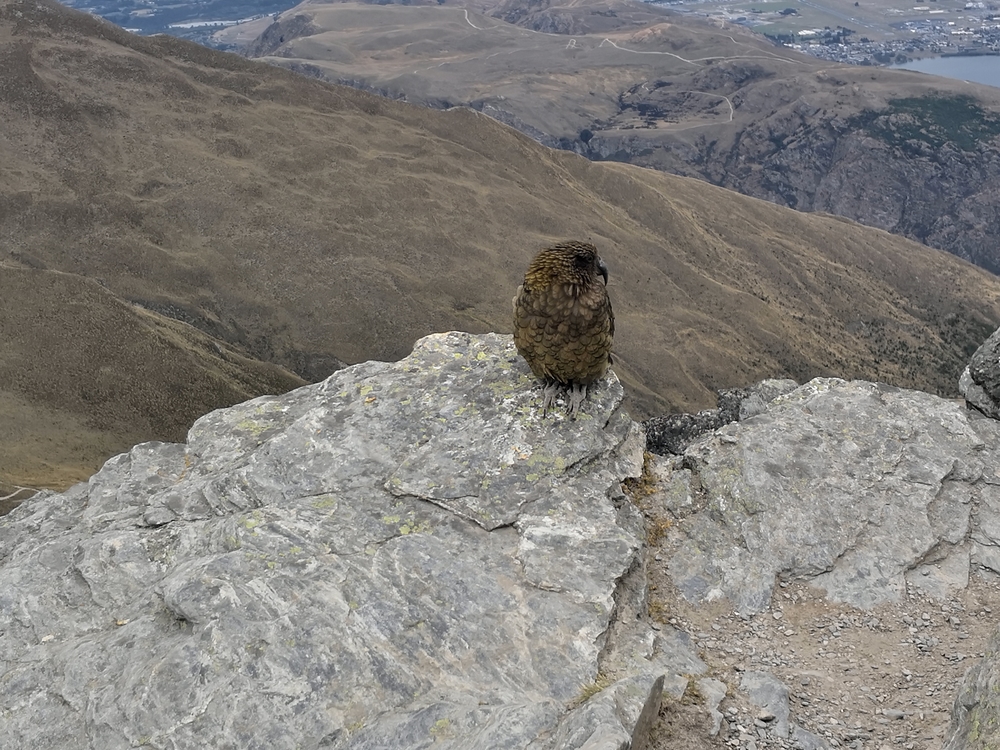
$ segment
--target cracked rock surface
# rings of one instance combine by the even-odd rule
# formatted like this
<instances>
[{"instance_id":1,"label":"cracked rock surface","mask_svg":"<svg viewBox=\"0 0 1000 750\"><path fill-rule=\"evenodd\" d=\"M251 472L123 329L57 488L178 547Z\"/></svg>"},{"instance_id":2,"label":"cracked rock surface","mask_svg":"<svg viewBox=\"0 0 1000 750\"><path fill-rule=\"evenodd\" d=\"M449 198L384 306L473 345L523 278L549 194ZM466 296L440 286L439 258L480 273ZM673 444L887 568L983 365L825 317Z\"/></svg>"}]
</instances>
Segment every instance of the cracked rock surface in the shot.
<instances>
[{"instance_id":1,"label":"cracked rock surface","mask_svg":"<svg viewBox=\"0 0 1000 750\"><path fill-rule=\"evenodd\" d=\"M779 577L806 581L826 591L828 599L864 608L903 598L907 582L942 598L966 586L971 561L1000 572L1000 424L968 411L962 404L926 394L868 382L817 379L774 401L765 411L749 419L722 427L665 466L664 486L668 506L679 520L670 533L673 546L667 568L679 591L691 601L731 600L739 613L758 613L767 607Z\"/></svg>"},{"instance_id":2,"label":"cracked rock surface","mask_svg":"<svg viewBox=\"0 0 1000 750\"><path fill-rule=\"evenodd\" d=\"M686 674L706 669L682 635L646 625L642 516L622 494L621 481L642 471L643 431L621 410L622 388L613 375L592 388L577 420L540 413L540 392L507 336L429 335L398 363L368 362L339 371L325 382L207 414L192 427L186 445L146 443L109 461L91 480L62 494L42 493L0 520L0 717L4 748L332 748L592 748L641 747L660 707L660 692L683 693Z\"/></svg>"}]
</instances>

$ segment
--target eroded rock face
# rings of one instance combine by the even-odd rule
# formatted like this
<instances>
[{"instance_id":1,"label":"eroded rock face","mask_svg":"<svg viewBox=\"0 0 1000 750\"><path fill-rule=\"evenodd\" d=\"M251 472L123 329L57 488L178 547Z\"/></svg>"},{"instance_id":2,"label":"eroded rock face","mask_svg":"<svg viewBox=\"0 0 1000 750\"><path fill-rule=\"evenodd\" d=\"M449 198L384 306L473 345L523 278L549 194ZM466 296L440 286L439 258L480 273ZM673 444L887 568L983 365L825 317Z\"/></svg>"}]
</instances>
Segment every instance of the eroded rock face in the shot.
<instances>
[{"instance_id":1,"label":"eroded rock face","mask_svg":"<svg viewBox=\"0 0 1000 750\"><path fill-rule=\"evenodd\" d=\"M807 580L826 591L830 599L864 608L901 598L907 582L940 599L967 584L970 561L1000 571L1000 424L965 408L961 403L882 384L819 378L775 400L761 414L723 427L689 447L682 457L656 460L667 504L679 520L670 531L673 551L667 564L678 589L691 601L708 601L725 596L744 613L763 611L779 578Z\"/></svg>"},{"instance_id":2,"label":"eroded rock face","mask_svg":"<svg viewBox=\"0 0 1000 750\"><path fill-rule=\"evenodd\" d=\"M643 423L647 437L647 450L660 455L672 454L679 455L697 438L726 424L751 417L765 410L767 405L776 398L797 388L798 384L792 379L769 379L746 388L724 389L717 391L717 409L704 410L694 414L686 413L670 414L654 417Z\"/></svg>"},{"instance_id":3,"label":"eroded rock face","mask_svg":"<svg viewBox=\"0 0 1000 750\"><path fill-rule=\"evenodd\" d=\"M960 391L969 405L991 418L1000 419L1000 330L997 330L975 351L959 382Z\"/></svg>"},{"instance_id":4,"label":"eroded rock face","mask_svg":"<svg viewBox=\"0 0 1000 750\"><path fill-rule=\"evenodd\" d=\"M577 420L540 413L540 392L507 336L455 334L428 336L400 363L366 362L279 397L263 397L201 418L184 444L144 444L109 461L87 484L30 500L0 521L0 716L6 748L78 747L349 748L619 748L647 733L662 690L683 690L686 675L705 668L674 630L650 630L639 617L645 597L641 516L623 497L619 481L642 471L643 432L621 409L622 387L612 375L593 388Z\"/></svg>"},{"instance_id":5,"label":"eroded rock face","mask_svg":"<svg viewBox=\"0 0 1000 750\"><path fill-rule=\"evenodd\" d=\"M1000 684L1000 628L991 637L982 660L967 672L953 705L951 730L945 750L989 750L1000 745L1000 702L997 695L996 685ZM960 390L969 406L991 418L989 422L1000 418L1000 329L991 335L973 355L960 380ZM997 513L1000 503L994 500L987 508L985 520L986 528L995 532L1000 529ZM995 553L987 557L995 564L1000 563L1000 555Z\"/></svg>"}]
</instances>

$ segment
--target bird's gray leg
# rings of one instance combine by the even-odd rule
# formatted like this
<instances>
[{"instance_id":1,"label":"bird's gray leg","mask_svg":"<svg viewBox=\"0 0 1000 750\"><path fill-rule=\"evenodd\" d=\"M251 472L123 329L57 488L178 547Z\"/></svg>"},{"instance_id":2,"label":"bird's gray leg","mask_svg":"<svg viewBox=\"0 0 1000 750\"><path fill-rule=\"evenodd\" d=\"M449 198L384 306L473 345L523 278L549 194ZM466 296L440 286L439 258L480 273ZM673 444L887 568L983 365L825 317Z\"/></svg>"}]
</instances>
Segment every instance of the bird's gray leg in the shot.
<instances>
[{"instance_id":1,"label":"bird's gray leg","mask_svg":"<svg viewBox=\"0 0 1000 750\"><path fill-rule=\"evenodd\" d=\"M543 416L545 415L550 407L555 405L556 399L563 386L558 381L550 381L546 383L543 393Z\"/></svg>"},{"instance_id":2,"label":"bird's gray leg","mask_svg":"<svg viewBox=\"0 0 1000 750\"><path fill-rule=\"evenodd\" d=\"M569 416L574 419L582 403L586 398L587 390L587 386L582 384L574 383L571 390L570 399Z\"/></svg>"}]
</instances>

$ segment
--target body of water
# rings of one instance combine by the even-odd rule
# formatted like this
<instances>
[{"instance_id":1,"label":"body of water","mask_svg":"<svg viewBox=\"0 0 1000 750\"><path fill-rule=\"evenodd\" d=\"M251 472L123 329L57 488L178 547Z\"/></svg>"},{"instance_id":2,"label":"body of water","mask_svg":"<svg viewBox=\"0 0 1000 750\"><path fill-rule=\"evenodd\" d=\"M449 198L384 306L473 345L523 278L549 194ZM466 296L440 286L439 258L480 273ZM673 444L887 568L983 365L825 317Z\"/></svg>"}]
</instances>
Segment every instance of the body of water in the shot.
<instances>
[{"instance_id":1,"label":"body of water","mask_svg":"<svg viewBox=\"0 0 1000 750\"><path fill-rule=\"evenodd\" d=\"M984 84L1000 88L1000 56L958 56L956 57L942 57L921 59L893 67L917 71L945 77Z\"/></svg>"}]
</instances>

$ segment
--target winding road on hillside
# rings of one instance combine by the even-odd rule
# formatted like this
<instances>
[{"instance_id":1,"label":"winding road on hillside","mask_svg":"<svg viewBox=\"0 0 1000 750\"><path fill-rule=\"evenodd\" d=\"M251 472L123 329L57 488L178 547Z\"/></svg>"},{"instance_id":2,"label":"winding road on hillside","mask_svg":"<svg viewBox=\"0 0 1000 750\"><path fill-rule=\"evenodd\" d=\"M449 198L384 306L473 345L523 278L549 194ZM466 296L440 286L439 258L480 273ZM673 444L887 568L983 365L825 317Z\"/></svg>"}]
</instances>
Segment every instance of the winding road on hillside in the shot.
<instances>
[{"instance_id":1,"label":"winding road on hillside","mask_svg":"<svg viewBox=\"0 0 1000 750\"><path fill-rule=\"evenodd\" d=\"M600 49L609 46L618 51L638 55L656 55L670 57L683 63L698 67L706 63L743 60L764 59L771 61L791 62L787 58L775 53L709 56L697 58L686 58L675 53L658 50L638 50L623 46L607 36L602 37L600 42L595 45L587 45L581 44L579 35L568 38L564 50ZM696 128L734 122L735 106L728 96L714 92L695 90L684 90L677 93L695 94L719 98L726 102L729 112L728 120L723 123L716 122L702 123L671 129L676 132ZM510 26L525 34L533 34L551 37L561 37L565 35L522 28L503 23L481 26L474 23L468 9L463 7L462 11L465 22L476 31L486 32ZM530 48L520 48L489 53L484 59L489 59L503 55L509 55L538 50L538 46ZM451 64L460 65L464 61L445 61L438 64L414 70L414 74ZM738 41L731 35L723 35L737 46L749 46Z\"/></svg>"}]
</instances>

